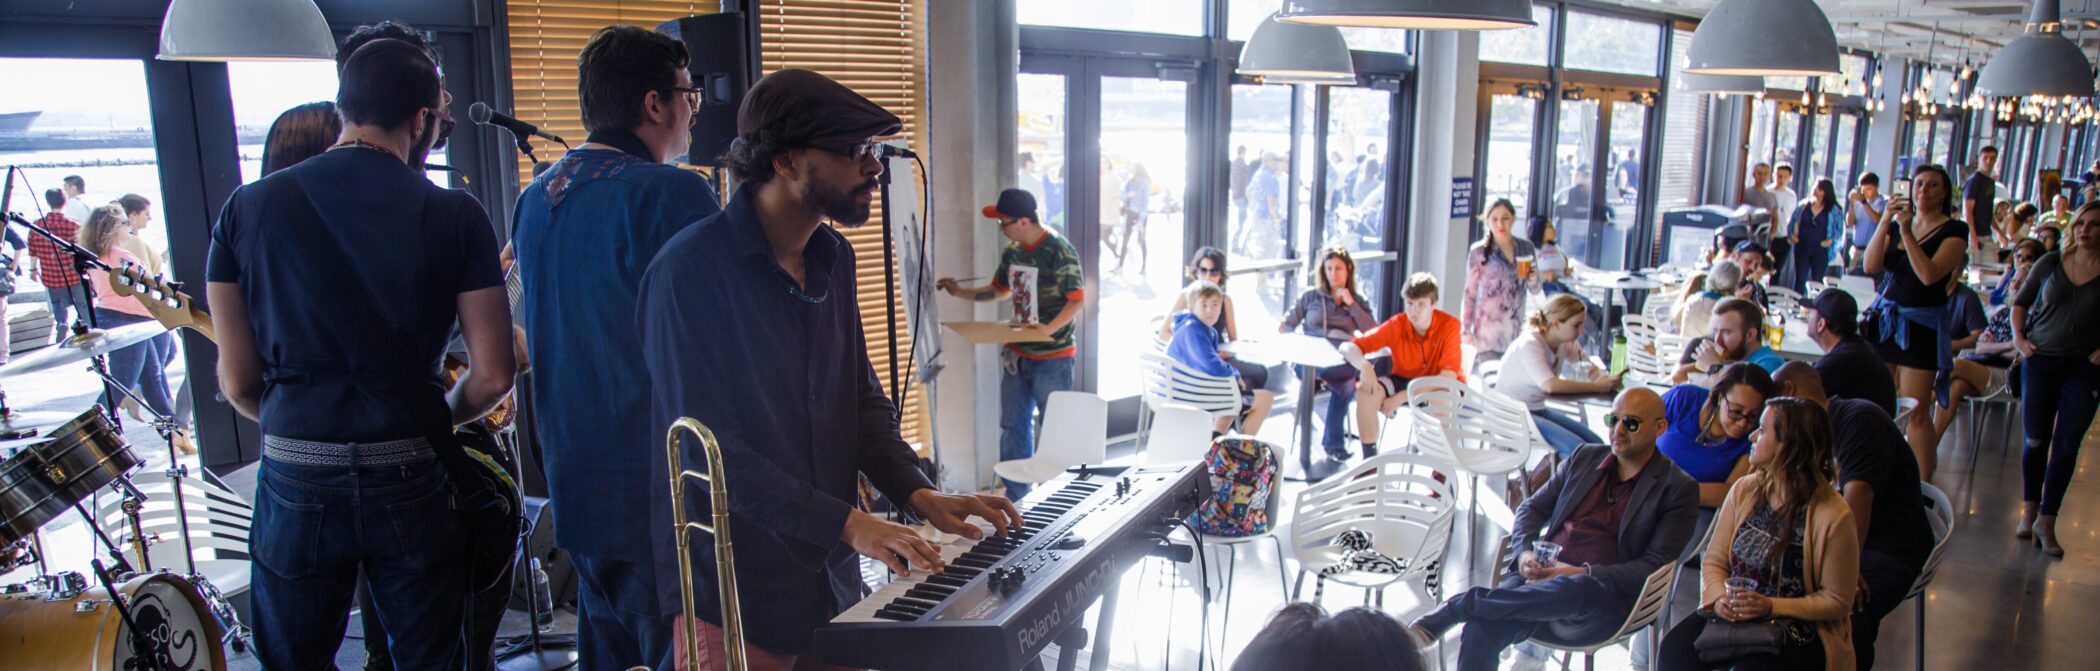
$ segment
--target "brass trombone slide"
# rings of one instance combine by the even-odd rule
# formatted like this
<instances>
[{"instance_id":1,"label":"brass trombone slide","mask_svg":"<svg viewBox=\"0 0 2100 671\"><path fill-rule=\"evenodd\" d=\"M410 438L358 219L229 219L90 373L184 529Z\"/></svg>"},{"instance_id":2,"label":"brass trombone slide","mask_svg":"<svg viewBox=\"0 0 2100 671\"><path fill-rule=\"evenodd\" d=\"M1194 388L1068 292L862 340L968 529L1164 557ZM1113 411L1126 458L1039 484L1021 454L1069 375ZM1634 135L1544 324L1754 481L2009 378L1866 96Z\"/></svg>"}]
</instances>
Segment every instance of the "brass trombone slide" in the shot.
<instances>
[{"instance_id":1,"label":"brass trombone slide","mask_svg":"<svg viewBox=\"0 0 2100 671\"><path fill-rule=\"evenodd\" d=\"M669 426L667 438L667 463L670 467L669 485L684 617L680 625L685 653L685 667L690 671L699 671L699 621L696 614L693 570L689 546L691 530L707 531L714 539L718 576L717 583L727 670L744 671L748 668L744 646L730 528L730 508L721 449L711 430L694 418L682 417ZM713 523L690 522L687 518L683 493L688 478L708 484ZM706 473L684 468L681 459L681 433L691 433L700 440L706 462Z\"/></svg>"}]
</instances>

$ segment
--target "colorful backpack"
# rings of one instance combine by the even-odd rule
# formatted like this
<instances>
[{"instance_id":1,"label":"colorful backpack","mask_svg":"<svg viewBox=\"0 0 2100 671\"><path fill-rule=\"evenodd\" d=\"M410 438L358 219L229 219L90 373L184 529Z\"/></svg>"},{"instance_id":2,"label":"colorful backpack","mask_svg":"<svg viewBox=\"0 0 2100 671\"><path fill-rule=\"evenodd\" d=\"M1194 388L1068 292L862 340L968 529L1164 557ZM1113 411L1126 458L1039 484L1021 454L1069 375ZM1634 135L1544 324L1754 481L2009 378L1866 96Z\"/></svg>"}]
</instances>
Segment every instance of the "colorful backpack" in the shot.
<instances>
[{"instance_id":1,"label":"colorful backpack","mask_svg":"<svg viewBox=\"0 0 2100 671\"><path fill-rule=\"evenodd\" d=\"M1243 436L1225 436L1214 440L1208 451L1204 465L1210 476L1213 489L1211 497L1202 504L1191 518L1197 529L1206 534L1227 537L1245 537L1266 533L1271 529L1270 498L1274 495L1279 468L1275 450L1268 444L1257 439Z\"/></svg>"}]
</instances>

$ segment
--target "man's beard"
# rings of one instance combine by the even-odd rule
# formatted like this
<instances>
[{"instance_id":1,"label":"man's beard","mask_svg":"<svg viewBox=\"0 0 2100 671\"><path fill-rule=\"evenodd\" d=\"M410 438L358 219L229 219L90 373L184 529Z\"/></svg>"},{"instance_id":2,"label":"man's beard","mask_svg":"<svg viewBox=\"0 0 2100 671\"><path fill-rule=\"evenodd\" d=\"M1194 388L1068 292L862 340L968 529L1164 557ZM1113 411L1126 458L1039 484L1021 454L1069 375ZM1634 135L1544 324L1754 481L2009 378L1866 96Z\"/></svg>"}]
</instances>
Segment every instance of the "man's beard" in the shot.
<instances>
[{"instance_id":1,"label":"man's beard","mask_svg":"<svg viewBox=\"0 0 2100 671\"><path fill-rule=\"evenodd\" d=\"M428 164L428 157L437 136L441 122L434 115L420 127L422 132L411 136L412 142L405 160L408 165L415 168L422 169Z\"/></svg>"},{"instance_id":2,"label":"man's beard","mask_svg":"<svg viewBox=\"0 0 2100 671\"><path fill-rule=\"evenodd\" d=\"M862 190L872 190L878 184L873 178L851 188L831 189L820 183L813 184L804 192L803 203L806 210L816 212L835 223L851 228L861 226L869 220L872 203L864 205L857 201L857 194Z\"/></svg>"}]
</instances>

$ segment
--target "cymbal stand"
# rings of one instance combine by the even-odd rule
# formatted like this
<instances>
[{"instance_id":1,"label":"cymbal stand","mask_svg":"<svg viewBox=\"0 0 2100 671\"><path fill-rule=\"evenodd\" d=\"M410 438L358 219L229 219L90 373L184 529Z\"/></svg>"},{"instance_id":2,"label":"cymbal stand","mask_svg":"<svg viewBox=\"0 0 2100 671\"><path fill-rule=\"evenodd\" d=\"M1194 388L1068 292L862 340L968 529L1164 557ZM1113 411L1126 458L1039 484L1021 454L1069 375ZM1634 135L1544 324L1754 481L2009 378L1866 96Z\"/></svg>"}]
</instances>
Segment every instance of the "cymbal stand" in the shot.
<instances>
[{"instance_id":1,"label":"cymbal stand","mask_svg":"<svg viewBox=\"0 0 2100 671\"><path fill-rule=\"evenodd\" d=\"M95 574L106 590L111 605L115 609L129 634L133 656L125 662L124 669L136 669L142 671L155 671L174 668L172 657L166 647L167 642L157 640L139 627L133 617L128 598L118 590L109 570L105 568L99 560L90 560Z\"/></svg>"}]
</instances>

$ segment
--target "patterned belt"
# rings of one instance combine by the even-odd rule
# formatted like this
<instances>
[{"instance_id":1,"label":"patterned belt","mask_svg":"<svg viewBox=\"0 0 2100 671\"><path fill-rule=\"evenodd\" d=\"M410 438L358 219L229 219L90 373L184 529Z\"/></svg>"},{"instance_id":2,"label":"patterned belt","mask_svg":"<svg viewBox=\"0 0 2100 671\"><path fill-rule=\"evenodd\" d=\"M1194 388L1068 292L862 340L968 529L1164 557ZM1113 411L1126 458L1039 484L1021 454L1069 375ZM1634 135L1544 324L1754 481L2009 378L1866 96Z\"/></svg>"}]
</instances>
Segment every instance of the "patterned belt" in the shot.
<instances>
[{"instance_id":1,"label":"patterned belt","mask_svg":"<svg viewBox=\"0 0 2100 671\"><path fill-rule=\"evenodd\" d=\"M334 443L293 439L266 434L264 438L264 457L281 463L304 466L347 467L380 467L418 462L436 458L429 439L420 437L380 442L356 443Z\"/></svg>"}]
</instances>

